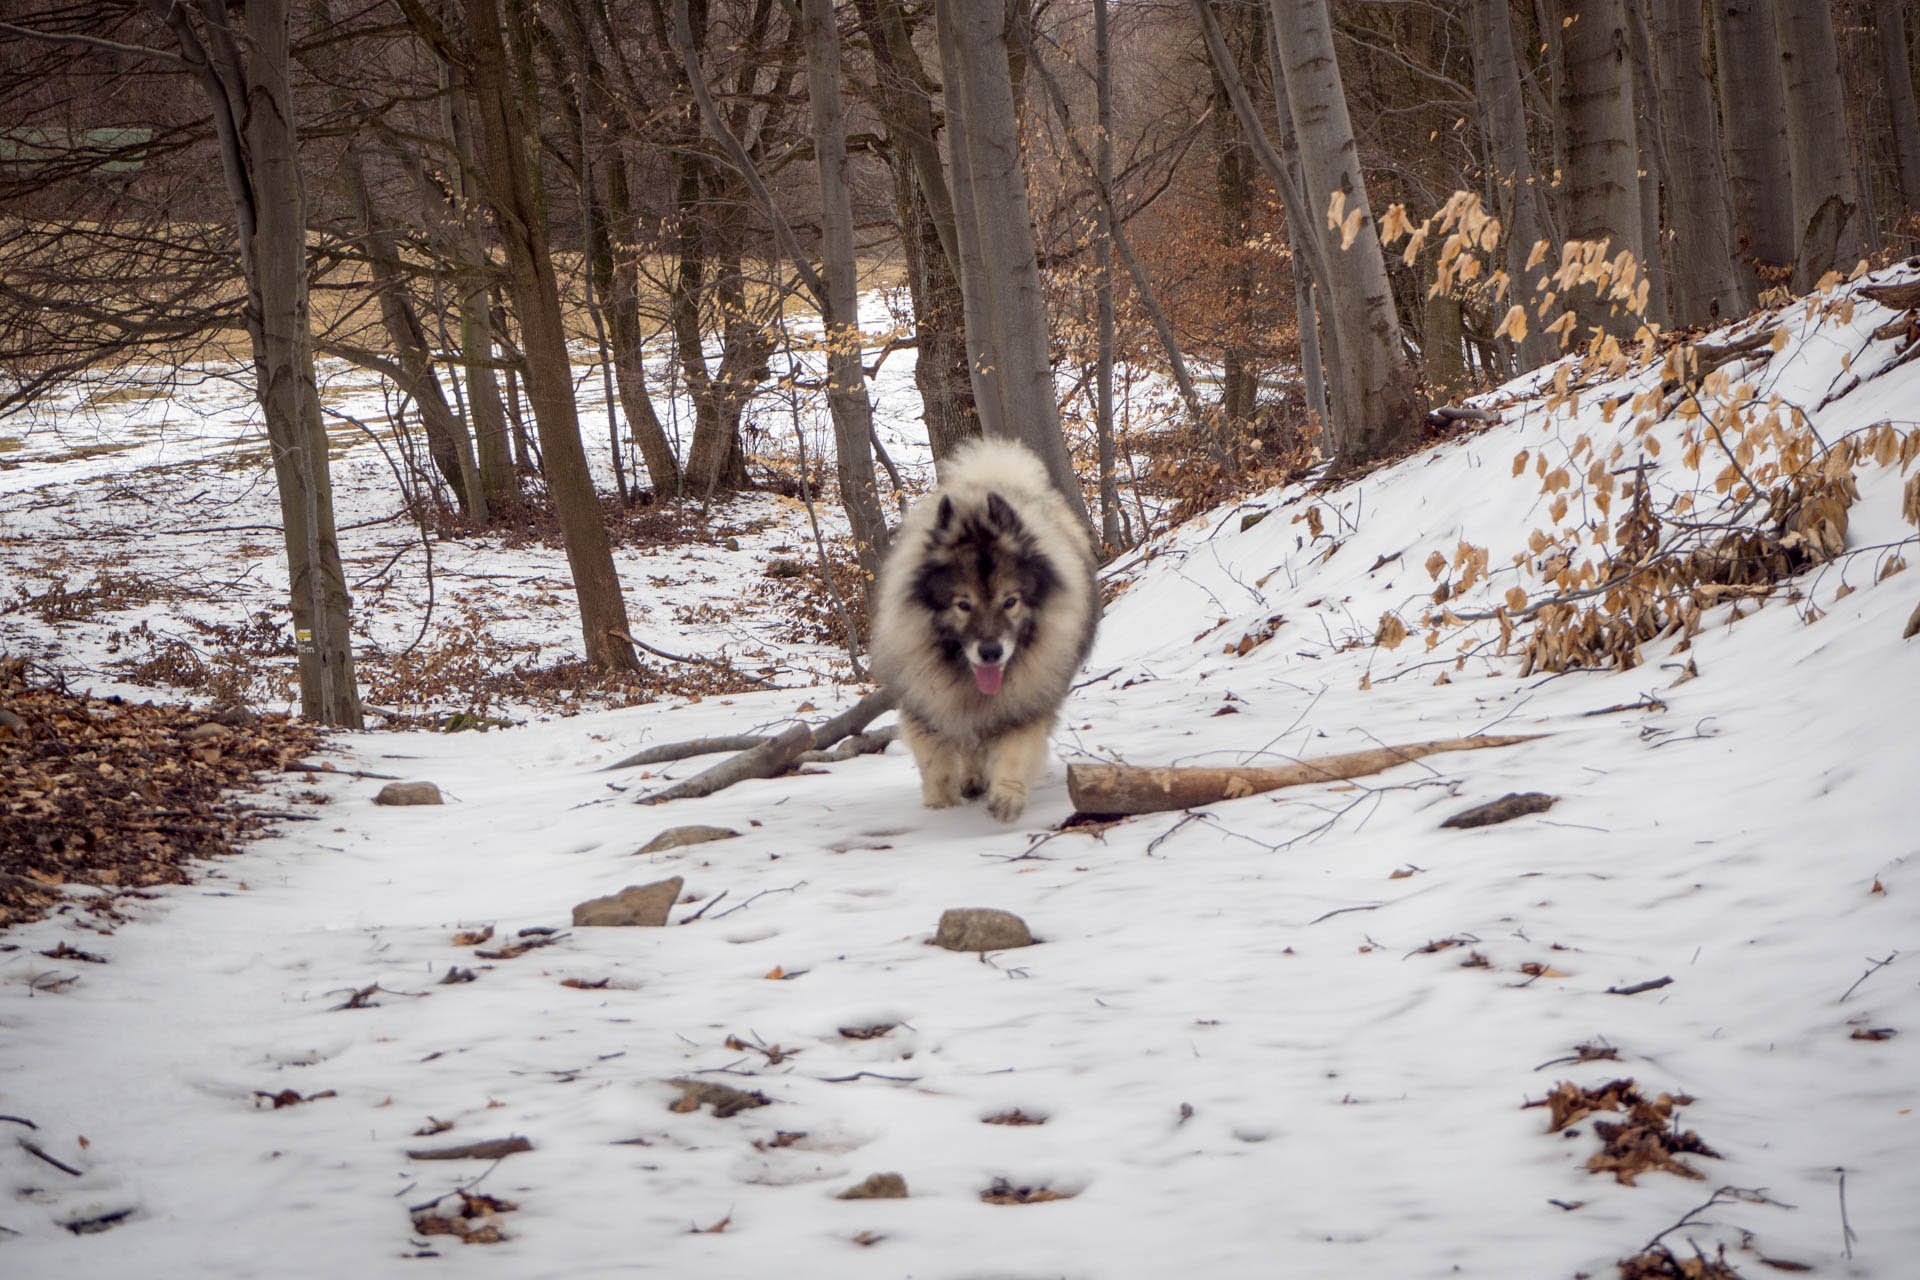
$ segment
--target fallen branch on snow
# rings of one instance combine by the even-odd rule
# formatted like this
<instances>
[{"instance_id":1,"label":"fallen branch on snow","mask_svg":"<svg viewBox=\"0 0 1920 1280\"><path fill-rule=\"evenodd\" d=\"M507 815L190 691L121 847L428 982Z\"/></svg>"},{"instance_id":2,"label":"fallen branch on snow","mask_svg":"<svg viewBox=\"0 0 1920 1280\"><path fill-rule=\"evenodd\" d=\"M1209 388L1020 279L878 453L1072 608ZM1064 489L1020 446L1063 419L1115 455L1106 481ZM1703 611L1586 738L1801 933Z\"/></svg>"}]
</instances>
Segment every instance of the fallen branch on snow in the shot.
<instances>
[{"instance_id":1,"label":"fallen branch on snow","mask_svg":"<svg viewBox=\"0 0 1920 1280\"><path fill-rule=\"evenodd\" d=\"M1515 745L1546 735L1482 735L1379 748L1310 759L1283 766L1230 768L1184 768L1086 764L1068 766L1068 789L1076 809L1083 813L1138 814L1194 807L1293 786L1348 779L1378 773L1431 754Z\"/></svg>"},{"instance_id":2,"label":"fallen branch on snow","mask_svg":"<svg viewBox=\"0 0 1920 1280\"><path fill-rule=\"evenodd\" d=\"M653 804L670 800L706 796L742 781L778 776L800 761L804 754L833 747L844 738L857 735L870 745L880 734L860 734L867 724L894 705L891 696L884 691L876 691L861 699L856 705L813 730L801 722L773 738L763 740L701 773L652 794L640 797L636 803Z\"/></svg>"}]
</instances>

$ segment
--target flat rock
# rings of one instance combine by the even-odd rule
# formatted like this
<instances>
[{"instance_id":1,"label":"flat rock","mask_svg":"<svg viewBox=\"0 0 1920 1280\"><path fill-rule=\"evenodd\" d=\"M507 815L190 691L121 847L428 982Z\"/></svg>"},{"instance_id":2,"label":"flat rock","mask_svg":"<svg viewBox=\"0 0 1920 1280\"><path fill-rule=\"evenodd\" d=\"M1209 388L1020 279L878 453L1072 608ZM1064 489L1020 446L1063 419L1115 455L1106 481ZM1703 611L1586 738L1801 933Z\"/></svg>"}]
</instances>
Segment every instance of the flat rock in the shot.
<instances>
[{"instance_id":1,"label":"flat rock","mask_svg":"<svg viewBox=\"0 0 1920 1280\"><path fill-rule=\"evenodd\" d=\"M700 825L686 825L663 830L637 851L635 855L655 853L697 844L739 837L741 833L730 828Z\"/></svg>"},{"instance_id":2,"label":"flat rock","mask_svg":"<svg viewBox=\"0 0 1920 1280\"><path fill-rule=\"evenodd\" d=\"M959 908L943 912L933 943L948 950L977 952L1031 946L1035 941L1026 923L1018 916L1006 911L988 908Z\"/></svg>"},{"instance_id":3,"label":"flat rock","mask_svg":"<svg viewBox=\"0 0 1920 1280\"><path fill-rule=\"evenodd\" d=\"M839 1193L836 1198L844 1200L895 1198L907 1198L908 1192L903 1176L894 1172L874 1173L859 1184Z\"/></svg>"},{"instance_id":4,"label":"flat rock","mask_svg":"<svg viewBox=\"0 0 1920 1280\"><path fill-rule=\"evenodd\" d=\"M1559 797L1537 793L1510 793L1498 799L1454 815L1440 824L1442 828L1473 828L1505 822L1523 816L1544 812L1552 807Z\"/></svg>"},{"instance_id":5,"label":"flat rock","mask_svg":"<svg viewBox=\"0 0 1920 1280\"><path fill-rule=\"evenodd\" d=\"M431 782L395 782L387 784L376 796L373 803L392 806L425 805L440 805L444 803L441 793L437 785Z\"/></svg>"},{"instance_id":6,"label":"flat rock","mask_svg":"<svg viewBox=\"0 0 1920 1280\"><path fill-rule=\"evenodd\" d=\"M683 877L676 877L640 886L630 886L616 894L584 902L573 908L572 923L576 926L665 926L671 908L678 899L683 887Z\"/></svg>"}]
</instances>

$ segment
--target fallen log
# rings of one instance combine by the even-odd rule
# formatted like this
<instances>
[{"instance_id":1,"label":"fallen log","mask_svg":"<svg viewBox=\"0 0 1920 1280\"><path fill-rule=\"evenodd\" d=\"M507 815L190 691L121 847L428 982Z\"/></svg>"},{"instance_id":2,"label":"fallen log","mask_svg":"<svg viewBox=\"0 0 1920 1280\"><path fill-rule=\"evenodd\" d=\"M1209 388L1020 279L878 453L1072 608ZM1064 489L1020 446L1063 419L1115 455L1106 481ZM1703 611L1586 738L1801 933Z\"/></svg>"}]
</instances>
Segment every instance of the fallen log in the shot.
<instances>
[{"instance_id":1,"label":"fallen log","mask_svg":"<svg viewBox=\"0 0 1920 1280\"><path fill-rule=\"evenodd\" d=\"M1434 754L1514 745L1546 735L1485 735L1424 742L1314 758L1280 766L1224 768L1188 768L1087 764L1068 766L1068 791L1077 811L1092 814L1139 814L1194 807L1288 787L1348 779L1373 774Z\"/></svg>"}]
</instances>

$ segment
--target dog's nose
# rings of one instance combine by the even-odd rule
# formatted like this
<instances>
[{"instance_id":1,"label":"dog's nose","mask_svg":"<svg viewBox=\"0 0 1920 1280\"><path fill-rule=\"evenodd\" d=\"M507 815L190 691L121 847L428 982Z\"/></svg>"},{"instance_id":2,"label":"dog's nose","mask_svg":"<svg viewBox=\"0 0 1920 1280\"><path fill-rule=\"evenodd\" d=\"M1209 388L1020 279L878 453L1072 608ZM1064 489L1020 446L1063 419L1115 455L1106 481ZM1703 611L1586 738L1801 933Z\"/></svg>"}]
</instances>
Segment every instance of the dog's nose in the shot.
<instances>
[{"instance_id":1,"label":"dog's nose","mask_svg":"<svg viewBox=\"0 0 1920 1280\"><path fill-rule=\"evenodd\" d=\"M981 662L987 664L996 664L1001 661L1003 646L996 640L979 643L977 651Z\"/></svg>"}]
</instances>

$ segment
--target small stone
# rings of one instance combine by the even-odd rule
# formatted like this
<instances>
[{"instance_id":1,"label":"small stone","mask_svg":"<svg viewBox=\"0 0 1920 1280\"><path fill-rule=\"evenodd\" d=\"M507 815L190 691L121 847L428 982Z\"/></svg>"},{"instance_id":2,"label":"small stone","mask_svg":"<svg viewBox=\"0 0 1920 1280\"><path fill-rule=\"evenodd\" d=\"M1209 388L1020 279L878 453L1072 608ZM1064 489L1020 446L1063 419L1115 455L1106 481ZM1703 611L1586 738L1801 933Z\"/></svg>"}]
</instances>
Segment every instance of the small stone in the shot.
<instances>
[{"instance_id":1,"label":"small stone","mask_svg":"<svg viewBox=\"0 0 1920 1280\"><path fill-rule=\"evenodd\" d=\"M896 1198L907 1198L908 1192L903 1176L894 1172L884 1172L871 1175L861 1183L839 1193L836 1198L846 1200Z\"/></svg>"},{"instance_id":2,"label":"small stone","mask_svg":"<svg viewBox=\"0 0 1920 1280\"><path fill-rule=\"evenodd\" d=\"M383 787L374 800L375 804L395 806L428 805L442 805L444 801L437 785L431 782L393 782Z\"/></svg>"},{"instance_id":3,"label":"small stone","mask_svg":"<svg viewBox=\"0 0 1920 1280\"><path fill-rule=\"evenodd\" d=\"M642 886L630 886L617 894L583 902L573 909L572 922L575 927L594 926L616 927L627 926L665 926L671 907L678 901L683 885L683 877L676 877Z\"/></svg>"},{"instance_id":4,"label":"small stone","mask_svg":"<svg viewBox=\"0 0 1920 1280\"><path fill-rule=\"evenodd\" d=\"M182 741L193 744L216 743L232 736L232 730L223 724L208 722L199 725L181 735Z\"/></svg>"},{"instance_id":5,"label":"small stone","mask_svg":"<svg viewBox=\"0 0 1920 1280\"><path fill-rule=\"evenodd\" d=\"M1547 811L1556 803L1558 797L1542 793L1510 793L1497 800L1481 805L1450 817L1440 824L1442 828L1467 829L1502 823L1520 817Z\"/></svg>"},{"instance_id":6,"label":"small stone","mask_svg":"<svg viewBox=\"0 0 1920 1280\"><path fill-rule=\"evenodd\" d=\"M779 579L794 579L804 575L806 569L799 561L790 559L775 559L767 563L763 571L765 577Z\"/></svg>"},{"instance_id":7,"label":"small stone","mask_svg":"<svg viewBox=\"0 0 1920 1280\"><path fill-rule=\"evenodd\" d=\"M933 944L950 950L979 952L1031 946L1035 941L1026 923L1018 916L1002 910L987 908L949 909L943 913Z\"/></svg>"},{"instance_id":8,"label":"small stone","mask_svg":"<svg viewBox=\"0 0 1920 1280\"><path fill-rule=\"evenodd\" d=\"M691 845L740 837L738 831L724 827L697 825L686 825L663 830L637 851L636 855L660 852Z\"/></svg>"}]
</instances>

